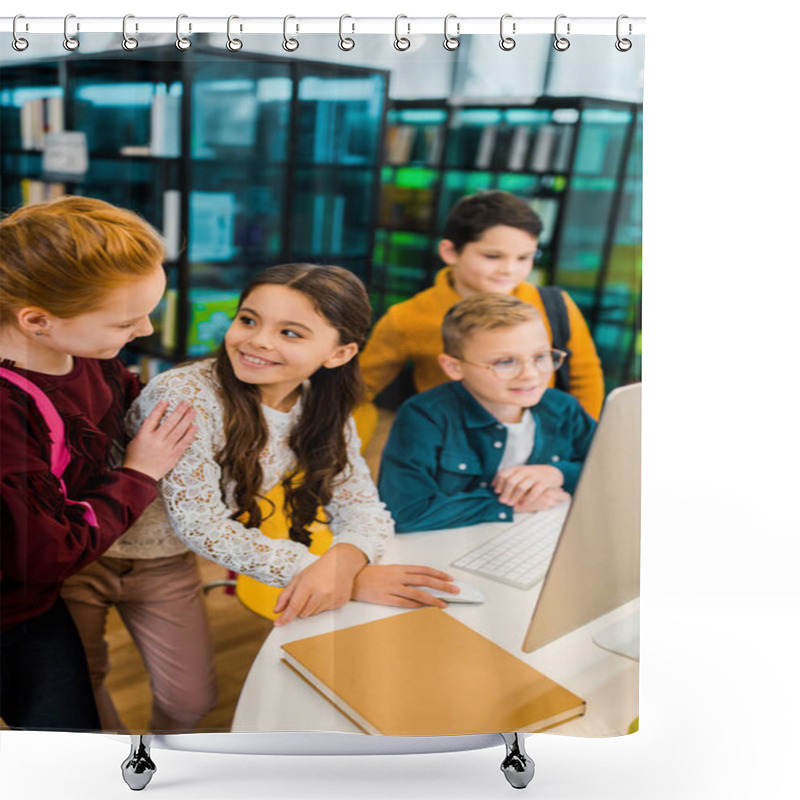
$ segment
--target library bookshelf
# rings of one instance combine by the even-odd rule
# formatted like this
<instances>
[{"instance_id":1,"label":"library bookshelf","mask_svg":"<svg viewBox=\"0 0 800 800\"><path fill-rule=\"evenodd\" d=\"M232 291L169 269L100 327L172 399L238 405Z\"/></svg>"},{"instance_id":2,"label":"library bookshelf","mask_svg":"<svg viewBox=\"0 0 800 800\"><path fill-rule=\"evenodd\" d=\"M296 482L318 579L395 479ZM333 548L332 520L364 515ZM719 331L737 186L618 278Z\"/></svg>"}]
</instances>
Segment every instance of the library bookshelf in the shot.
<instances>
[{"instance_id":1,"label":"library bookshelf","mask_svg":"<svg viewBox=\"0 0 800 800\"><path fill-rule=\"evenodd\" d=\"M0 160L2 167L0 206L5 214L22 204L54 198L66 193L96 197L135 210L165 235L168 290L154 317L155 334L132 345L129 360L138 362L145 377L184 359L214 352L235 308L239 292L250 277L270 265L292 261L339 264L354 271L370 287L388 74L380 71L293 58L241 53L233 61L226 51L197 44L183 53L170 46L139 49L125 54L71 54L41 62L0 66ZM66 131L79 134L73 153L82 151L83 171L72 171L69 158L53 173L50 146Z\"/></svg>"},{"instance_id":2,"label":"library bookshelf","mask_svg":"<svg viewBox=\"0 0 800 800\"><path fill-rule=\"evenodd\" d=\"M178 52L171 46L140 48L125 55L72 53L59 58L0 65L0 209L6 213L21 205L69 193L93 196L137 211L163 233L167 250L168 290L154 317L155 334L134 344L126 359L138 363L145 377L181 360L213 353L221 340L242 287L253 274L270 265L290 261L339 264L353 270L367 284L376 318L391 305L429 286L440 263L435 249L448 211L461 196L485 189L503 189L526 199L544 221L532 281L558 284L568 291L586 316L602 359L609 389L640 377L642 105L587 97L540 97L529 104L461 105L446 100L390 100L390 72L258 53L230 55L197 40L189 51ZM66 158L52 160L49 144L65 133L79 134Z\"/></svg>"},{"instance_id":3,"label":"library bookshelf","mask_svg":"<svg viewBox=\"0 0 800 800\"><path fill-rule=\"evenodd\" d=\"M544 221L532 280L538 284L556 284L567 290L585 314L603 361L609 389L640 377L642 130L642 105L587 97L541 97L527 105L458 105L435 101L390 101L387 117L381 192L372 271L375 286L386 307L429 286L440 264L435 250L449 210L462 196L486 189L502 189L525 199Z\"/></svg>"}]
</instances>

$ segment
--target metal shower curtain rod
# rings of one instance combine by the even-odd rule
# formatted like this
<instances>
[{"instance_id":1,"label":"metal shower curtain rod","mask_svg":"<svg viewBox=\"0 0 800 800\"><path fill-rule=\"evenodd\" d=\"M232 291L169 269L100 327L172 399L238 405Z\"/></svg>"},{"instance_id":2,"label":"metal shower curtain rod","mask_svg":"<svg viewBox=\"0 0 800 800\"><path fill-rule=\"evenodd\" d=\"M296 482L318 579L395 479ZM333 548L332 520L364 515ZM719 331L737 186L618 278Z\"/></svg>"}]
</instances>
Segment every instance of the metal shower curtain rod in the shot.
<instances>
[{"instance_id":1,"label":"metal shower curtain rod","mask_svg":"<svg viewBox=\"0 0 800 800\"><path fill-rule=\"evenodd\" d=\"M572 35L613 35L621 29L624 36L645 34L645 17L572 17L562 14L555 17L516 17L506 14L494 17L459 17L456 13L441 17L413 17L404 15L376 17L362 17L347 15L339 17L311 17L292 15L277 17L211 17L180 14L182 29L190 33L226 33L230 27L230 20L235 19L234 29L237 33L254 34L280 34L284 32L287 20L291 20L291 32L307 34L340 33L343 27L348 34L393 34L400 26L404 35L423 34L441 34L445 26L455 35L482 34L497 34L501 29L511 35L552 34L555 26ZM76 33L109 33L122 31L123 17L92 17L69 14L64 17L38 17L22 14L0 17L0 32L11 32L16 29L19 34L44 34L63 33L68 18L70 31ZM140 17L126 14L128 30L140 33L167 33L176 31L176 17Z\"/></svg>"}]
</instances>

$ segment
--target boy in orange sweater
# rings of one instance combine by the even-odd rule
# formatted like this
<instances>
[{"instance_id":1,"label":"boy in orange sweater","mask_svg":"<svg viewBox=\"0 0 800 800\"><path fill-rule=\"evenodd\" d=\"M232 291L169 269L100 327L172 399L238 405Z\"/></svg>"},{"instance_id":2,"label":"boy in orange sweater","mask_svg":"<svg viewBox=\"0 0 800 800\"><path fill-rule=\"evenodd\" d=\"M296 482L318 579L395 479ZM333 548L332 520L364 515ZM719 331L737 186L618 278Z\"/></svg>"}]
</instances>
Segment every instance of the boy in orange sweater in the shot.
<instances>
[{"instance_id":1,"label":"boy in orange sweater","mask_svg":"<svg viewBox=\"0 0 800 800\"><path fill-rule=\"evenodd\" d=\"M503 191L488 191L462 198L450 212L439 247L439 254L446 266L438 272L433 286L390 308L376 324L359 361L367 388L367 397L370 401L395 379L407 362L412 361L415 390L422 392L448 381L437 357L442 351L441 324L447 310L461 299L488 292L512 295L535 306L541 314L549 337L552 342L552 328L539 289L526 281L532 269L542 222L522 199ZM604 396L602 368L586 323L579 310L567 293L563 293L571 333L566 348L569 352L569 391L592 417L598 419ZM555 375L549 385L555 386Z\"/></svg>"}]
</instances>

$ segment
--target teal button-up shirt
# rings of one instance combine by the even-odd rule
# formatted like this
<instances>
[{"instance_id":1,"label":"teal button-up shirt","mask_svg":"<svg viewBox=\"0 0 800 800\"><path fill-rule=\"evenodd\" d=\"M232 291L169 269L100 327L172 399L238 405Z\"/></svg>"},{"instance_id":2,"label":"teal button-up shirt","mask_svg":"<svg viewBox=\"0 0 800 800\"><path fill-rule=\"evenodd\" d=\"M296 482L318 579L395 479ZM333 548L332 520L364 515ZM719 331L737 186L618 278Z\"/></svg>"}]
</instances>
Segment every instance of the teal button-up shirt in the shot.
<instances>
[{"instance_id":1,"label":"teal button-up shirt","mask_svg":"<svg viewBox=\"0 0 800 800\"><path fill-rule=\"evenodd\" d=\"M513 520L513 508L500 503L491 485L502 458L508 433L506 427L476 401L460 382L450 382L410 398L399 409L382 456L378 484L380 495L392 514L398 533L466 526L480 523ZM526 463L551 465L563 471L565 492L573 493L596 426L574 397L555 389L547 389L538 404L531 408L536 427L534 445Z\"/></svg>"}]
</instances>

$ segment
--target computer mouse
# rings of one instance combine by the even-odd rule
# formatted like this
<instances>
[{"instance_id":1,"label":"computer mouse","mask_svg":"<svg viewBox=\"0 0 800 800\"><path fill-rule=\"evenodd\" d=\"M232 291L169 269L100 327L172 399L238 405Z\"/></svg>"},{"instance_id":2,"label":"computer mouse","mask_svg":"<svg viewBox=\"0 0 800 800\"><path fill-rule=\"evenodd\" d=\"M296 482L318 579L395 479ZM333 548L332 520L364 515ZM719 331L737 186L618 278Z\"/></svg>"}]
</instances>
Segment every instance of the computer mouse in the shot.
<instances>
[{"instance_id":1,"label":"computer mouse","mask_svg":"<svg viewBox=\"0 0 800 800\"><path fill-rule=\"evenodd\" d=\"M486 599L482 591L473 585L463 581L457 580L452 583L461 590L457 595L445 591L423 586L415 587L427 592L435 597L440 598L449 603L472 603L476 604L485 602Z\"/></svg>"}]
</instances>

